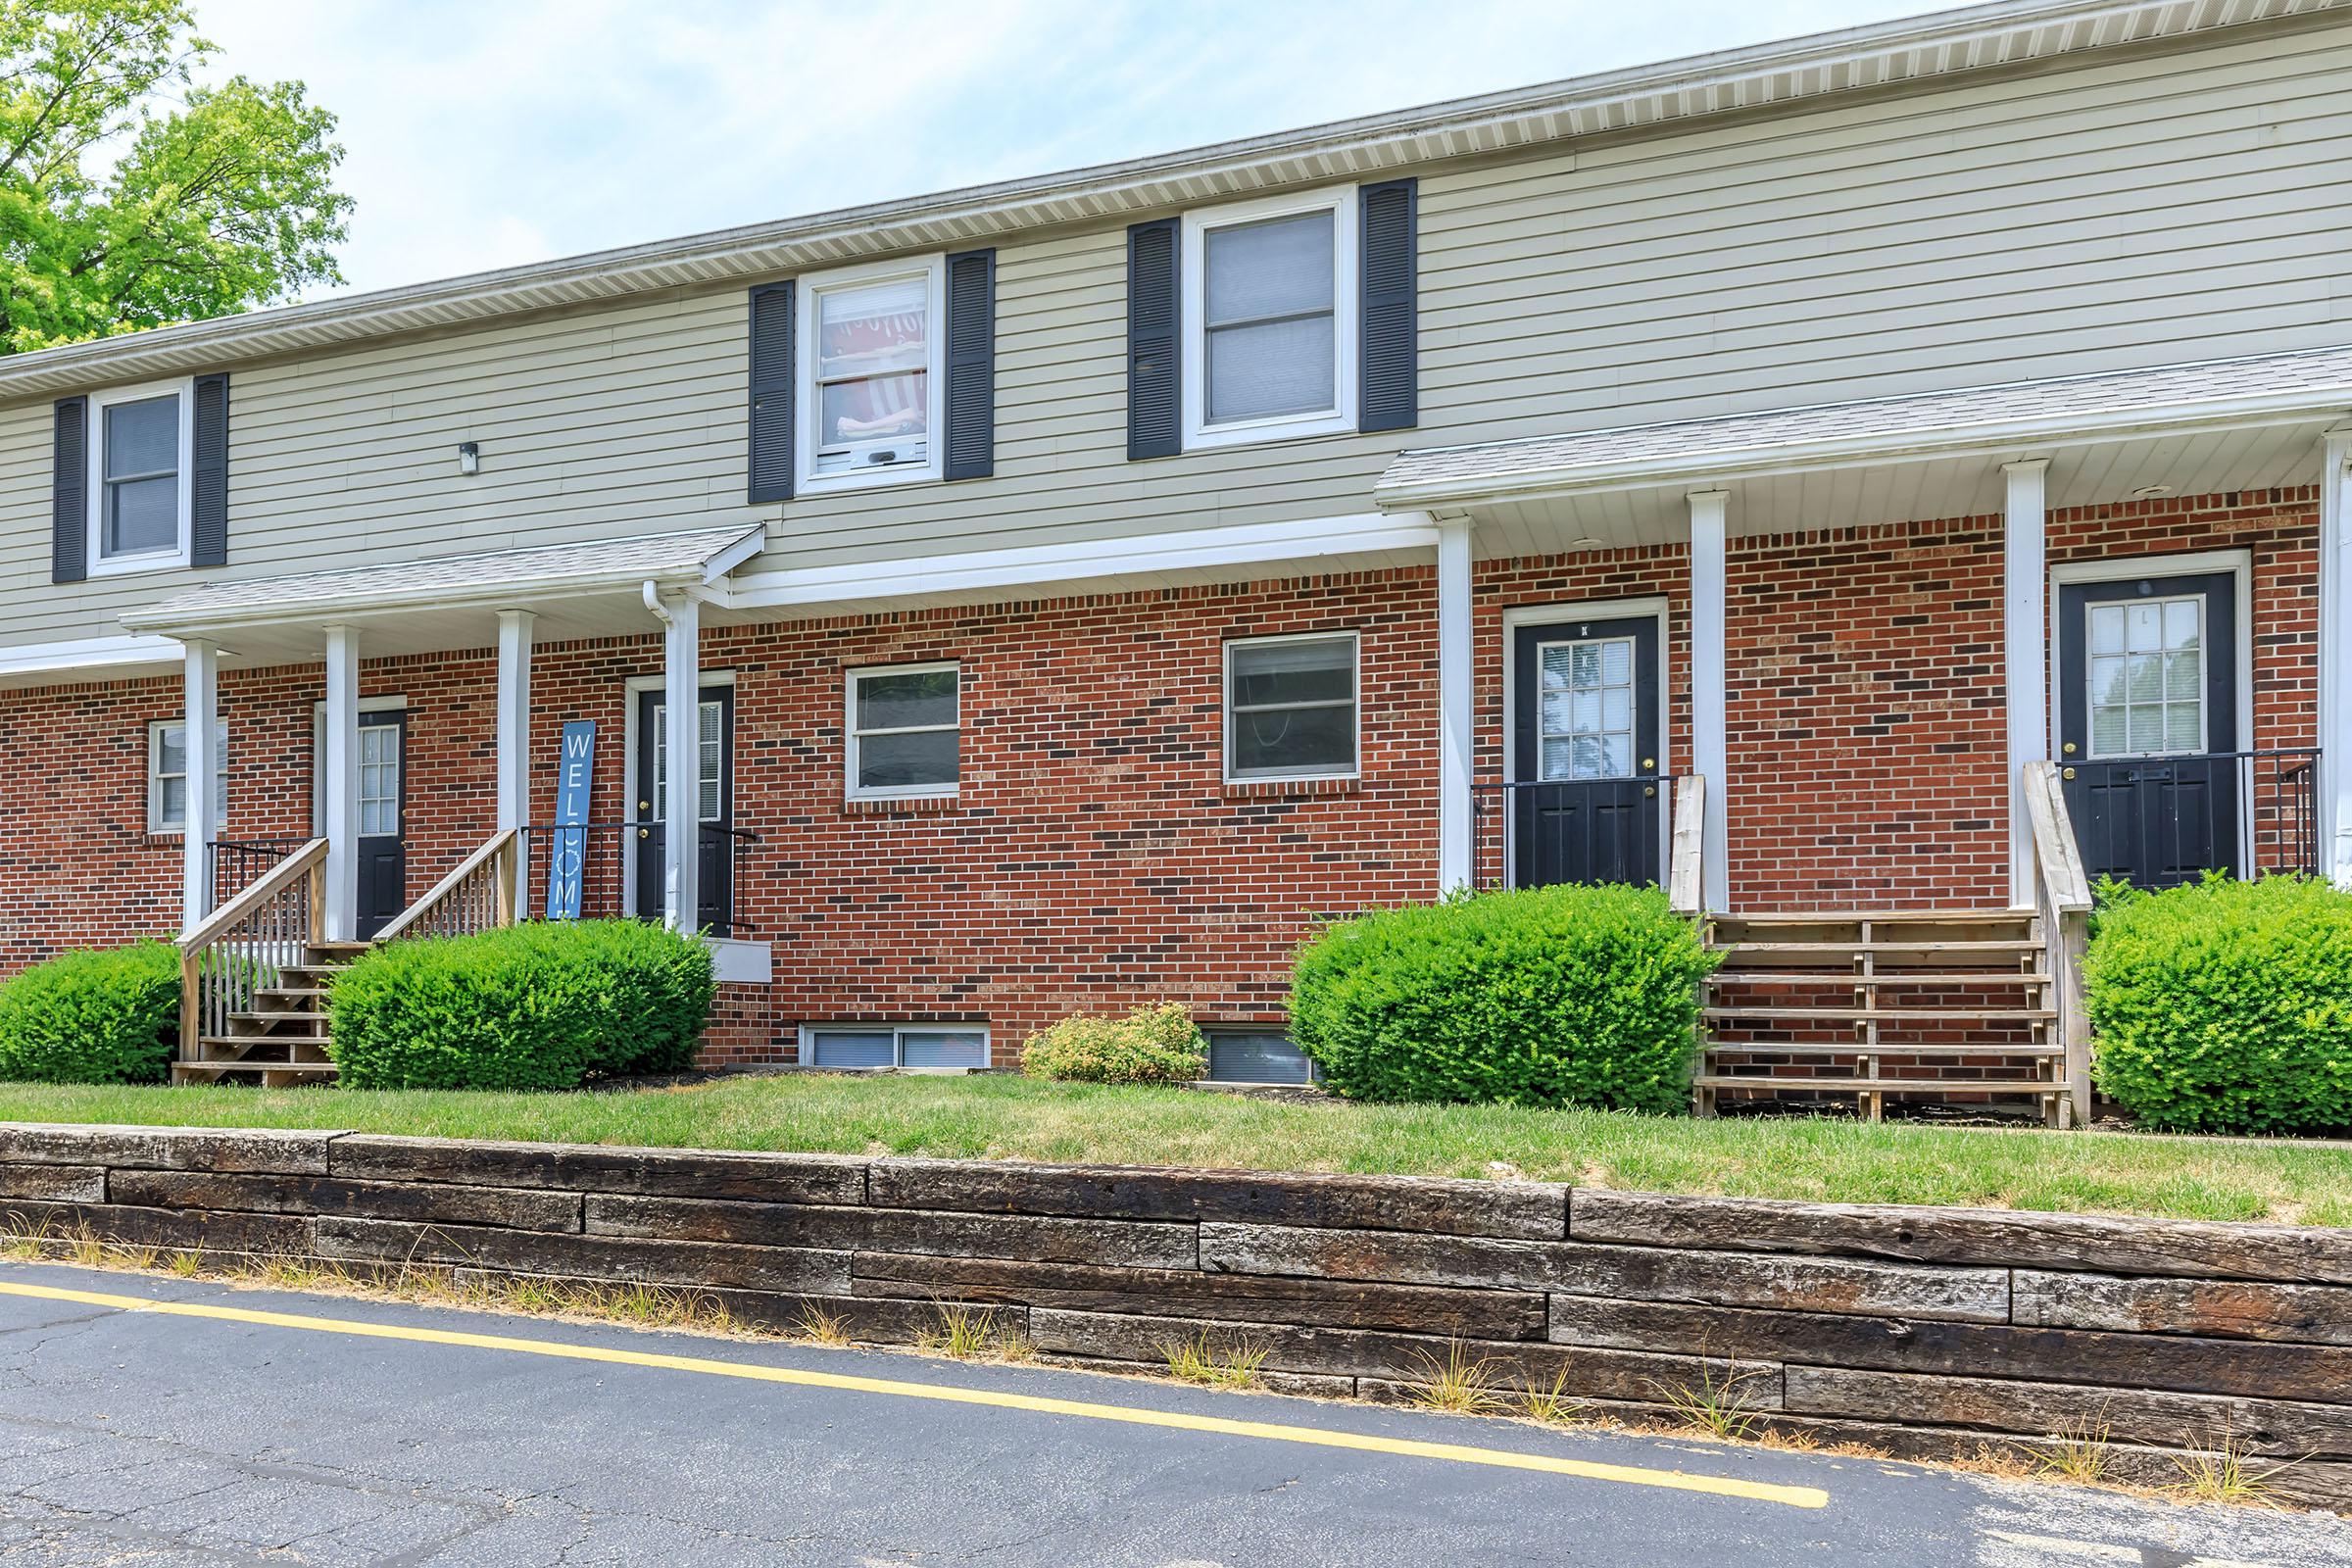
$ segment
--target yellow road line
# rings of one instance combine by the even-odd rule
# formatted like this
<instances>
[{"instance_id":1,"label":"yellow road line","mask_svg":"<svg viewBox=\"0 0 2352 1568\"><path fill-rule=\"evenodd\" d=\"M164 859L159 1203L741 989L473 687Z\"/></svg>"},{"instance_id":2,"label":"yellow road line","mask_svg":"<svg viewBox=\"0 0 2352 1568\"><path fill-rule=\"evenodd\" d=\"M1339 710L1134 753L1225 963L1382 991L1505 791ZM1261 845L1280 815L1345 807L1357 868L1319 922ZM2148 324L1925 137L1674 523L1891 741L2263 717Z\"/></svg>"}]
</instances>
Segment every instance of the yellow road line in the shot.
<instances>
[{"instance_id":1,"label":"yellow road line","mask_svg":"<svg viewBox=\"0 0 2352 1568\"><path fill-rule=\"evenodd\" d=\"M1561 1475L1811 1508L1828 1506L1824 1490L1443 1443L1421 1442L1297 1425L1242 1420L1103 1403L527 1339L176 1301L0 1281L0 1294L117 1309L350 1336L508 1351L555 1358L645 1367L771 1383L982 1406Z\"/></svg>"}]
</instances>

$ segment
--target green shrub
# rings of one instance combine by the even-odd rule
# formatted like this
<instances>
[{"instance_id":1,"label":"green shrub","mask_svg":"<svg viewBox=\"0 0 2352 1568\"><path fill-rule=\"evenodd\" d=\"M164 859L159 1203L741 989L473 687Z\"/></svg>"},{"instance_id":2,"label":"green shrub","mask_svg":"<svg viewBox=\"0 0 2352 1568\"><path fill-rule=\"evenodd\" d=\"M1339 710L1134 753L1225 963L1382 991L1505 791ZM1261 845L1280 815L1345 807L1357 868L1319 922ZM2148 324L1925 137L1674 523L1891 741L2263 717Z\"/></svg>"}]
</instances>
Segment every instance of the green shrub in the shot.
<instances>
[{"instance_id":1,"label":"green shrub","mask_svg":"<svg viewBox=\"0 0 2352 1568\"><path fill-rule=\"evenodd\" d=\"M71 952L25 970L0 988L0 1079L82 1083L147 1083L167 1080L178 1041L180 988L179 957L173 946L152 939L114 949Z\"/></svg>"},{"instance_id":2,"label":"green shrub","mask_svg":"<svg viewBox=\"0 0 2352 1568\"><path fill-rule=\"evenodd\" d=\"M591 1076L679 1070L691 1064L715 993L710 949L700 940L633 919L530 923L465 937L398 941L368 952L334 978L330 994L332 1054L342 1083L355 1088L565 1089Z\"/></svg>"},{"instance_id":3,"label":"green shrub","mask_svg":"<svg viewBox=\"0 0 2352 1568\"><path fill-rule=\"evenodd\" d=\"M1293 1037L1321 1066L1333 1092L1367 1101L1496 1102L1527 1106L1570 1105L1667 1112L1688 1108L1700 981L1715 963L1690 923L1672 913L1661 891L1619 886L1558 886L1480 895L1367 914L1334 923L1304 945L1296 960L1291 1007Z\"/></svg>"},{"instance_id":4,"label":"green shrub","mask_svg":"<svg viewBox=\"0 0 2352 1568\"><path fill-rule=\"evenodd\" d=\"M2320 881L2274 876L2250 884L2218 878L2111 904L2103 912L2085 960L2086 1006L2094 1031L2094 1076L2098 1087L2143 1125L2171 1130L2257 1133L2329 1131L2352 1127L2352 897Z\"/></svg>"},{"instance_id":5,"label":"green shrub","mask_svg":"<svg viewBox=\"0 0 2352 1568\"><path fill-rule=\"evenodd\" d=\"M1181 1003L1139 1006L1124 1019L1072 1015L1028 1038L1021 1054L1022 1070L1033 1077L1102 1083L1175 1083L1200 1078L1206 1066L1205 1041Z\"/></svg>"}]
</instances>

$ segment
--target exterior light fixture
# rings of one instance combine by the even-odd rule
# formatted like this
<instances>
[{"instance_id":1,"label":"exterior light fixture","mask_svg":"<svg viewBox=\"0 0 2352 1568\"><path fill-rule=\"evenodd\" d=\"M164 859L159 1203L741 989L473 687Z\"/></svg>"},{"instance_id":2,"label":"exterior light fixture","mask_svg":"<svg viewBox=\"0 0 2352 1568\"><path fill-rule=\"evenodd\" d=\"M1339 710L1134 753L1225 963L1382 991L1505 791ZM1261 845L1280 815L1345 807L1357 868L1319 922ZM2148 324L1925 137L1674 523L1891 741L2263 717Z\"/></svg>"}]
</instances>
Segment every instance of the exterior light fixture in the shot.
<instances>
[{"instance_id":1,"label":"exterior light fixture","mask_svg":"<svg viewBox=\"0 0 2352 1568\"><path fill-rule=\"evenodd\" d=\"M2164 497L2173 493L2173 487L2169 485L2157 484L2138 487L2130 492L2131 498L2140 500L2150 500Z\"/></svg>"},{"instance_id":2,"label":"exterior light fixture","mask_svg":"<svg viewBox=\"0 0 2352 1568\"><path fill-rule=\"evenodd\" d=\"M478 473L480 466L480 454L478 442L466 441L459 444L458 451L460 473L465 476L472 476Z\"/></svg>"}]
</instances>

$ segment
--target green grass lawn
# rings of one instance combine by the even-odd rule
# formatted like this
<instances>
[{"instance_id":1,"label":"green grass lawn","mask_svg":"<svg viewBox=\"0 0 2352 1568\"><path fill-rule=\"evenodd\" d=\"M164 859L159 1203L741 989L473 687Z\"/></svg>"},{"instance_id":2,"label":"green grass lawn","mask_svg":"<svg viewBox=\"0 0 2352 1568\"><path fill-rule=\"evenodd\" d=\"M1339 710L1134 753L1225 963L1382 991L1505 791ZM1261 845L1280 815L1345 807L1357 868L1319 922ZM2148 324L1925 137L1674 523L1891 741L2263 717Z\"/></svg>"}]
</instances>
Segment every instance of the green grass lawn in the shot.
<instances>
[{"instance_id":1,"label":"green grass lawn","mask_svg":"<svg viewBox=\"0 0 2352 1568\"><path fill-rule=\"evenodd\" d=\"M1387 1106L1250 1100L1173 1090L1043 1084L1015 1077L886 1078L789 1075L728 1078L683 1087L614 1092L521 1094L0 1085L0 1120L334 1128L475 1138L976 1158L1483 1177L1500 1174L1620 1189L1852 1201L1933 1203L2352 1226L2352 1149L2309 1144L1868 1124L1827 1120L1699 1120L1483 1106Z\"/></svg>"}]
</instances>

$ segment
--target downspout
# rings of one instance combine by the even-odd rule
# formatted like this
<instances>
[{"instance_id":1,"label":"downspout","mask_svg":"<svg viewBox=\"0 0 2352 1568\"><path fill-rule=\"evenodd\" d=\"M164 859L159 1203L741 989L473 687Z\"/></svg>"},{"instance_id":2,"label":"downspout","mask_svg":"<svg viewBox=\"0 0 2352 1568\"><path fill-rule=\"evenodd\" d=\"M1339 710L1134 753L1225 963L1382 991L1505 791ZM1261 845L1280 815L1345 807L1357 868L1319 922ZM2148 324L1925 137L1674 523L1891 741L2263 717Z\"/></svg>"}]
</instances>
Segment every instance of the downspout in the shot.
<instances>
[{"instance_id":1,"label":"downspout","mask_svg":"<svg viewBox=\"0 0 2352 1568\"><path fill-rule=\"evenodd\" d=\"M642 585L643 602L650 612L662 623L665 631L674 627L674 618L661 601L659 584L657 580L649 578Z\"/></svg>"}]
</instances>

